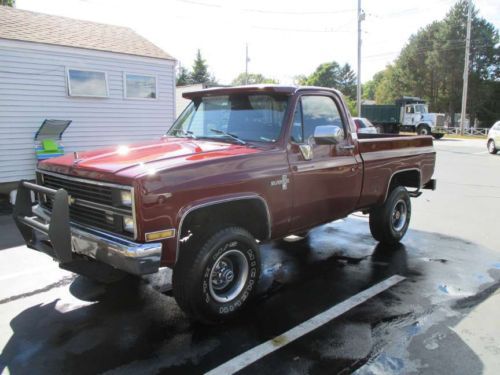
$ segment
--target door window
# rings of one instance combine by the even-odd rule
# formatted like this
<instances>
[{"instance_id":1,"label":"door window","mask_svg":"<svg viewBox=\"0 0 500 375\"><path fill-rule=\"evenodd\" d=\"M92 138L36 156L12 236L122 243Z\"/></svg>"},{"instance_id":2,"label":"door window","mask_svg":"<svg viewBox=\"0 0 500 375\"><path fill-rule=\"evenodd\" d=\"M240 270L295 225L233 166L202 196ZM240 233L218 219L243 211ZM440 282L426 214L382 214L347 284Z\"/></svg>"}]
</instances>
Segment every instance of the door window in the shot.
<instances>
[{"instance_id":1,"label":"door window","mask_svg":"<svg viewBox=\"0 0 500 375\"><path fill-rule=\"evenodd\" d=\"M337 106L331 97L323 96L303 96L297 105L292 126L292 133L291 137L293 142L301 143L306 142L313 137L315 129L318 126L335 125L345 130L344 124Z\"/></svg>"}]
</instances>

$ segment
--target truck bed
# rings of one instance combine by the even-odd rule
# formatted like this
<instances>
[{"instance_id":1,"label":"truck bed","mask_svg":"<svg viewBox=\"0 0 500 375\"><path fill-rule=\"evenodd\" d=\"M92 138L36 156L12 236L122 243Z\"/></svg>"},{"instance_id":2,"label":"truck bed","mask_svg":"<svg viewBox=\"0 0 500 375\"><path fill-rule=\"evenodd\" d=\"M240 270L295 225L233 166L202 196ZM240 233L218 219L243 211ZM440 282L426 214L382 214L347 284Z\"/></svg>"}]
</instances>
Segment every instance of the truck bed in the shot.
<instances>
[{"instance_id":1,"label":"truck bed","mask_svg":"<svg viewBox=\"0 0 500 375\"><path fill-rule=\"evenodd\" d=\"M430 180L433 174L436 154L433 145L433 139L429 136L413 136L386 134L358 134L358 146L364 169L364 178L361 196L358 206L362 208L381 203L385 200L388 188L388 184L393 174L397 171L408 171L409 174L413 173L417 175L418 183L411 187L418 189Z\"/></svg>"}]
</instances>

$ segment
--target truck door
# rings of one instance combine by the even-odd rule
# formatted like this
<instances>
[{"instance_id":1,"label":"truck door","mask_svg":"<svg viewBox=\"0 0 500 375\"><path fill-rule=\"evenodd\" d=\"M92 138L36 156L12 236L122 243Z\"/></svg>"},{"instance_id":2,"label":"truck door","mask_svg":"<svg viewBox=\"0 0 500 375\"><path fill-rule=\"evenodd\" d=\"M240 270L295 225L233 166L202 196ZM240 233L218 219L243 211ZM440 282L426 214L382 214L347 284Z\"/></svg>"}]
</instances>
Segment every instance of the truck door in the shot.
<instances>
[{"instance_id":1,"label":"truck door","mask_svg":"<svg viewBox=\"0 0 500 375\"><path fill-rule=\"evenodd\" d=\"M288 151L288 156L292 174L293 202L291 226L292 231L344 217L352 211L357 203L361 191L362 177L362 163L357 154L356 146L353 142L347 115L340 104L339 97L333 96L319 95L303 95L297 100L290 136ZM344 129L344 139L337 144L316 144L313 137L315 127L324 125L335 125Z\"/></svg>"},{"instance_id":2,"label":"truck door","mask_svg":"<svg viewBox=\"0 0 500 375\"><path fill-rule=\"evenodd\" d=\"M415 113L415 109L413 105L409 104L404 107L404 115L402 124L405 126L411 126L416 125L417 120L416 117Z\"/></svg>"}]
</instances>

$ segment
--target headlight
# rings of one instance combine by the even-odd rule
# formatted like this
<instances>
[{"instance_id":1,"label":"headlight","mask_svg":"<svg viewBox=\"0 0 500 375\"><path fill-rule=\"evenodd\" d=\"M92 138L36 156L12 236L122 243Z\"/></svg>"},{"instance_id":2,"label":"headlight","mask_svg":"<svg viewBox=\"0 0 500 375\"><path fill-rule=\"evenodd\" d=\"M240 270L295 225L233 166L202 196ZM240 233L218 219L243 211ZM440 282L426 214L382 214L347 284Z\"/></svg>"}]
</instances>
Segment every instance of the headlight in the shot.
<instances>
[{"instance_id":1,"label":"headlight","mask_svg":"<svg viewBox=\"0 0 500 375\"><path fill-rule=\"evenodd\" d=\"M123 218L123 230L128 232L133 233L134 231L134 222L132 217L126 216L124 217Z\"/></svg>"},{"instance_id":2,"label":"headlight","mask_svg":"<svg viewBox=\"0 0 500 375\"><path fill-rule=\"evenodd\" d=\"M132 205L132 194L130 191L126 191L122 190L120 194L120 200L122 205L131 207Z\"/></svg>"}]
</instances>

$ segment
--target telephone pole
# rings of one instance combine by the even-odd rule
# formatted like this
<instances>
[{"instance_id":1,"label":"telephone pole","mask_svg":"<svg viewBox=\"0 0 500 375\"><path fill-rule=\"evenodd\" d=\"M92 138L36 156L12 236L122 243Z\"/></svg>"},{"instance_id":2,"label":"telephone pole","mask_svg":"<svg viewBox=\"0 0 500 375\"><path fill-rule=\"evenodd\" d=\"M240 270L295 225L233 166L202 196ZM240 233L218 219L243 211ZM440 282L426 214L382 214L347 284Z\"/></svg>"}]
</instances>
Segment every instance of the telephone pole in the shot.
<instances>
[{"instance_id":1,"label":"telephone pole","mask_svg":"<svg viewBox=\"0 0 500 375\"><path fill-rule=\"evenodd\" d=\"M364 13L361 8L361 0L358 0L358 9L357 13L358 19L358 32L357 55L357 93L356 95L358 116L361 116L361 46L362 42L361 35L361 23L365 17Z\"/></svg>"},{"instance_id":2,"label":"telephone pole","mask_svg":"<svg viewBox=\"0 0 500 375\"><path fill-rule=\"evenodd\" d=\"M468 0L468 12L467 25L466 38L465 55L464 62L463 85L462 100L461 109L460 132L463 136L465 127L466 109L467 102L468 80L469 73L470 51L470 44L471 28L472 6L472 0Z\"/></svg>"}]
</instances>

